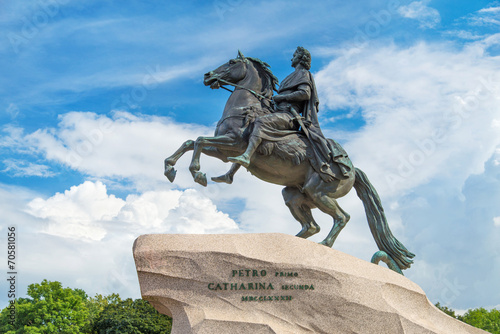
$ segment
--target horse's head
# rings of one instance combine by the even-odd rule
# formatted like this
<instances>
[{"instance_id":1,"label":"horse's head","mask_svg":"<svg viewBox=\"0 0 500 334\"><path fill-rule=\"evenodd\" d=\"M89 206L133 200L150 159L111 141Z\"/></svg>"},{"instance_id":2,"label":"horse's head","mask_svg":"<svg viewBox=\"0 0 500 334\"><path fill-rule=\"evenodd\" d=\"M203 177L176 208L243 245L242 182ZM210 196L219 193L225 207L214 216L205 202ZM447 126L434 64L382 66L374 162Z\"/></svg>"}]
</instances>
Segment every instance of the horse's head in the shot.
<instances>
[{"instance_id":1,"label":"horse's head","mask_svg":"<svg viewBox=\"0 0 500 334\"><path fill-rule=\"evenodd\" d=\"M220 66L216 69L205 74L204 77L204 82L205 86L209 86L213 89L216 89L223 85L227 83L236 84L245 78L249 64L249 62L243 54L239 50L236 58L230 60L226 63Z\"/></svg>"}]
</instances>

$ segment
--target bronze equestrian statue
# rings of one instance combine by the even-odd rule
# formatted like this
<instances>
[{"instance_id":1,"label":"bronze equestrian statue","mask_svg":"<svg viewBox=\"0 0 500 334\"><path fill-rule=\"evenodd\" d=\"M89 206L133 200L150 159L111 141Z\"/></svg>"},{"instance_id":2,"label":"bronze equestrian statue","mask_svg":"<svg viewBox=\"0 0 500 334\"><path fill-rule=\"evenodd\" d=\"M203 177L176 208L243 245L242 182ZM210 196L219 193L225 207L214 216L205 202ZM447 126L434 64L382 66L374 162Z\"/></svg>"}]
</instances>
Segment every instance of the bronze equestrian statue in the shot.
<instances>
[{"instance_id":1,"label":"bronze equestrian statue","mask_svg":"<svg viewBox=\"0 0 500 334\"><path fill-rule=\"evenodd\" d=\"M232 161L233 165L225 175L212 178L213 181L231 183L238 169L243 166L255 176L267 182L285 186L282 192L285 202L295 219L301 223L302 228L297 237L307 238L319 232L320 228L313 219L311 209L318 208L333 218L333 227L321 244L331 247L350 217L338 204L336 199L344 196L354 187L358 196L363 202L370 229L380 251L374 254L372 262L377 263L382 260L393 270L400 273L412 265L414 254L408 251L393 235L389 228L379 196L365 174L359 168L354 168L344 149L334 140L325 138L320 128L317 115L319 102L313 77L310 72L311 54L305 49L299 46L291 59L294 72L284 79L277 91L278 80L272 73L268 64L256 58L246 57L239 51L236 58L205 74L203 83L213 89L224 88L228 85L235 87L228 100L213 137L199 137L196 141L188 140L171 156L165 159L165 175L173 183L176 173L173 166L186 151L195 150L189 168L195 181L203 186L207 185L206 175L200 171L200 160L201 153L218 158L225 162ZM273 96L275 90L278 94Z\"/></svg>"}]
</instances>

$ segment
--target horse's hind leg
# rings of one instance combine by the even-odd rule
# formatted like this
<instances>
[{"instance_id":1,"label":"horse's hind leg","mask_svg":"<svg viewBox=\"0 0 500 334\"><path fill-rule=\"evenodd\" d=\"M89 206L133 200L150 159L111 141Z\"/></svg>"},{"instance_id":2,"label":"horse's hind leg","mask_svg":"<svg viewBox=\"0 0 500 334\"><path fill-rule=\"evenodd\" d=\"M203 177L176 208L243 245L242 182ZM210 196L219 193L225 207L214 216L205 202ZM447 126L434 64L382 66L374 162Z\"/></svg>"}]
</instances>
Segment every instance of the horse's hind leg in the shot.
<instances>
[{"instance_id":1,"label":"horse's hind leg","mask_svg":"<svg viewBox=\"0 0 500 334\"><path fill-rule=\"evenodd\" d=\"M311 209L315 207L314 205L307 196L300 192L298 188L294 187L287 187L282 190L282 194L286 204L290 210L295 219L301 223L302 229L296 236L304 238L307 238L319 232L320 228L316 223L313 218L311 213Z\"/></svg>"},{"instance_id":2,"label":"horse's hind leg","mask_svg":"<svg viewBox=\"0 0 500 334\"><path fill-rule=\"evenodd\" d=\"M320 243L331 248L332 247L336 239L341 231L345 226L351 217L340 207L335 199L324 194L316 193L318 194L311 194L312 199L315 205L322 211L332 217L334 221L333 226L327 237Z\"/></svg>"},{"instance_id":3,"label":"horse's hind leg","mask_svg":"<svg viewBox=\"0 0 500 334\"><path fill-rule=\"evenodd\" d=\"M164 166L164 175L168 178L170 182L174 181L176 175L176 171L174 167L173 167L181 156L187 152L194 149L194 141L192 140L187 140L180 146L178 150L177 150L169 157L165 159Z\"/></svg>"}]
</instances>

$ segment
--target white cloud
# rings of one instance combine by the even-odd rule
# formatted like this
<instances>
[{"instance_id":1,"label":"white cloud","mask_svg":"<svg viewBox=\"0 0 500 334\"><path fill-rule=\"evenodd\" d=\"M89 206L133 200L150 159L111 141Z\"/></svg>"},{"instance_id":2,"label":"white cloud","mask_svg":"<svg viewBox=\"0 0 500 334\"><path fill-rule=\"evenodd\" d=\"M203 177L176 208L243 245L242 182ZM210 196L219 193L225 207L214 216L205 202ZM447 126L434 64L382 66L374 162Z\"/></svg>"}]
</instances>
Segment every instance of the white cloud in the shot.
<instances>
[{"instance_id":1,"label":"white cloud","mask_svg":"<svg viewBox=\"0 0 500 334\"><path fill-rule=\"evenodd\" d=\"M84 289L89 295L118 293L123 297L140 298L140 291L132 255L132 246L135 238L142 234L153 233L240 233L239 227L228 215L220 212L208 198L194 189L182 190L149 191L135 195L130 195L124 200L108 193L106 186L101 182L87 181L66 191L44 199L38 194L21 187L11 187L0 184L0 210L2 214L2 223L0 229L3 233L8 226L17 226L17 245L20 255L17 261L23 277L17 286L20 296L25 295L27 285L47 279L60 281L66 286ZM1 305L7 304L6 295L0 297ZM6 281L1 281L0 288L6 288Z\"/></svg>"},{"instance_id":2,"label":"white cloud","mask_svg":"<svg viewBox=\"0 0 500 334\"><path fill-rule=\"evenodd\" d=\"M480 13L496 13L500 12L500 7L487 7L489 8L484 8L478 11Z\"/></svg>"},{"instance_id":3,"label":"white cloud","mask_svg":"<svg viewBox=\"0 0 500 334\"><path fill-rule=\"evenodd\" d=\"M500 25L500 7L488 7L477 11L469 15L465 18L466 22L473 26L490 27L497 28L498 25Z\"/></svg>"},{"instance_id":4,"label":"white cloud","mask_svg":"<svg viewBox=\"0 0 500 334\"><path fill-rule=\"evenodd\" d=\"M440 23L441 19L439 12L435 9L427 6L430 0L424 0L422 1L415 1L406 6L399 7L398 12L402 17L418 20L421 28L434 28Z\"/></svg>"},{"instance_id":5,"label":"white cloud","mask_svg":"<svg viewBox=\"0 0 500 334\"><path fill-rule=\"evenodd\" d=\"M119 72L114 69L103 70L96 73L88 74L86 73L82 74L77 78L64 76L50 82L43 83L43 90L56 91L65 87L65 89L77 92L100 88L109 89L119 87L131 87L130 93L137 94L138 98L136 104L144 100L149 92L157 88L160 84L180 78L189 78L204 72L208 67L214 63L213 59L202 57L194 61L184 62L175 66L171 65L161 65L156 63L139 68L130 69L128 72Z\"/></svg>"},{"instance_id":6,"label":"white cloud","mask_svg":"<svg viewBox=\"0 0 500 334\"><path fill-rule=\"evenodd\" d=\"M182 196L171 189L179 187L184 189L194 187L197 191L221 206L230 205L232 209L232 216L240 222L244 231L297 233L301 227L288 212L281 195L281 187L260 181L253 177L242 168L236 176L234 185L229 185L210 183L208 187L204 188L194 183L188 167L193 152L189 152L176 164L177 174L174 184L170 184L163 174L163 160L174 152L186 139L194 139L201 135L211 135L214 129L197 125L176 123L167 118L144 116L137 116L124 112L116 112L112 118L85 112L72 112L60 116L58 127L41 129L27 135L21 128L12 128L1 140L18 151L29 153L28 148L35 154L44 156L52 162L64 164L73 169L88 175L88 179L103 180L113 188L121 188L125 192L138 191L139 195L131 195L125 199L126 203L116 219L126 222L134 221L142 226L155 226L155 232L170 233L193 231L208 233L219 227L211 225L208 219L201 224L195 208L205 208L207 212L211 212L215 221L222 219L217 212L210 208L209 203L199 197L197 206L193 204L198 193L185 192ZM208 178L225 173L230 166L213 158L203 157L201 161L202 171L207 173ZM236 200L240 201L246 208L240 206L234 207L231 203ZM185 222L181 225L173 223L172 216ZM167 203L178 203L179 208L172 210ZM166 219L165 210L169 210L170 218ZM125 178L128 182L128 186L121 185ZM229 230L234 228L228 225L223 230ZM104 234L97 234L94 238L101 238ZM160 212L153 214L154 209ZM190 200L192 205L186 205Z\"/></svg>"},{"instance_id":7,"label":"white cloud","mask_svg":"<svg viewBox=\"0 0 500 334\"><path fill-rule=\"evenodd\" d=\"M497 282L500 272L500 230L494 225L495 217L499 217L500 211L498 204L500 200L500 167L493 162L500 157L497 152L485 163L483 172L469 176L463 185L460 193L450 191L448 182L436 182L413 189L413 193L400 199L402 206L401 215L406 216L407 232L413 235L413 243L419 248L419 252L424 261L433 266L427 270L438 275L433 279L426 278L423 271L419 269L420 262L416 263L415 270L410 273L411 277L427 288L426 291L432 300L441 301L446 305L455 304L463 308L495 306L500 295ZM429 203L424 207L417 207L410 202L418 195L427 197Z\"/></svg>"},{"instance_id":8,"label":"white cloud","mask_svg":"<svg viewBox=\"0 0 500 334\"><path fill-rule=\"evenodd\" d=\"M62 193L58 193L48 199L36 198L29 202L26 211L35 217L44 219L45 224L41 230L45 233L62 237L82 240L95 241L101 240L111 231L122 233L138 232L143 233L215 233L238 232L238 225L225 214L217 210L216 206L208 199L192 188L185 191L149 191L139 195L128 195L125 201L107 193L106 185L99 181L95 182L87 181L80 185L74 186Z\"/></svg>"},{"instance_id":9,"label":"white cloud","mask_svg":"<svg viewBox=\"0 0 500 334\"><path fill-rule=\"evenodd\" d=\"M167 233L220 233L239 232L238 226L235 223L228 215L218 211L215 205L207 198L201 195L193 189L187 189L179 199L179 204L171 213L165 223L168 227Z\"/></svg>"},{"instance_id":10,"label":"white cloud","mask_svg":"<svg viewBox=\"0 0 500 334\"><path fill-rule=\"evenodd\" d=\"M97 178L128 178L134 182L133 186L141 188L144 184L144 190L150 189L151 185L159 182L165 183L166 179L163 175L163 162L166 157L174 152L186 139L195 139L201 135L212 135L213 129L193 124L179 124L167 118L147 116L137 116L124 112L115 112L113 119L88 112L71 112L60 116L60 122L56 128L50 128L40 129L32 133L25 134L23 129L17 128L8 128L7 134L0 138L0 145L25 154L41 154L49 161L63 164L73 169ZM189 172L180 173L175 183L187 187L193 183ZM191 156L189 152L179 163L178 169L186 171ZM215 159L210 159L203 166L204 170L210 171L214 167Z\"/></svg>"},{"instance_id":11,"label":"white cloud","mask_svg":"<svg viewBox=\"0 0 500 334\"><path fill-rule=\"evenodd\" d=\"M444 34L448 36L455 36L462 39L469 40L476 40L483 39L485 36L472 33L472 32L464 30L448 30L450 31L445 31Z\"/></svg>"},{"instance_id":12,"label":"white cloud","mask_svg":"<svg viewBox=\"0 0 500 334\"><path fill-rule=\"evenodd\" d=\"M52 177L58 174L51 171L49 166L16 159L7 159L2 161L5 166L5 168L2 172L10 174L16 177L34 176L45 177Z\"/></svg>"},{"instance_id":13,"label":"white cloud","mask_svg":"<svg viewBox=\"0 0 500 334\"><path fill-rule=\"evenodd\" d=\"M47 199L37 198L28 203L28 212L36 217L45 219L48 223L47 227L44 229L46 233L56 235L78 239L100 240L105 236L106 232L102 224L103 221L109 221L118 214L120 210L126 203L122 200L117 198L113 195L108 196L106 187L103 183L87 181L78 186L74 186L62 193L58 193Z\"/></svg>"},{"instance_id":14,"label":"white cloud","mask_svg":"<svg viewBox=\"0 0 500 334\"><path fill-rule=\"evenodd\" d=\"M496 26L500 25L500 20L494 18L488 17L474 17L472 18L471 19L471 24L481 26L489 26L493 25Z\"/></svg>"},{"instance_id":15,"label":"white cloud","mask_svg":"<svg viewBox=\"0 0 500 334\"><path fill-rule=\"evenodd\" d=\"M157 233L192 233L196 234L213 233L238 233L239 229L235 222L226 214L219 211L210 199L193 189L188 189L184 191L149 191L139 195L129 195L126 200L126 204L116 217L117 220L137 225L136 230L149 231Z\"/></svg>"},{"instance_id":16,"label":"white cloud","mask_svg":"<svg viewBox=\"0 0 500 334\"><path fill-rule=\"evenodd\" d=\"M366 48L348 57L339 57L315 75L322 103L332 110L339 108L360 110L367 123L346 145L355 163L367 169L373 177L382 181L381 192L394 195L428 181L432 178L448 178L459 188L471 173L481 172L485 161L489 158L500 141L500 134L493 124L500 116L497 106L500 95L500 67L494 57L484 56L484 50L492 44L486 39L470 44L461 51L450 45L421 43L408 48L399 48L395 46Z\"/></svg>"},{"instance_id":17,"label":"white cloud","mask_svg":"<svg viewBox=\"0 0 500 334\"><path fill-rule=\"evenodd\" d=\"M0 137L0 148L12 150L16 151L18 153L24 153L28 154L33 153L34 149L28 145L27 146L24 133L24 129L9 125L5 125L2 130L6 134Z\"/></svg>"}]
</instances>

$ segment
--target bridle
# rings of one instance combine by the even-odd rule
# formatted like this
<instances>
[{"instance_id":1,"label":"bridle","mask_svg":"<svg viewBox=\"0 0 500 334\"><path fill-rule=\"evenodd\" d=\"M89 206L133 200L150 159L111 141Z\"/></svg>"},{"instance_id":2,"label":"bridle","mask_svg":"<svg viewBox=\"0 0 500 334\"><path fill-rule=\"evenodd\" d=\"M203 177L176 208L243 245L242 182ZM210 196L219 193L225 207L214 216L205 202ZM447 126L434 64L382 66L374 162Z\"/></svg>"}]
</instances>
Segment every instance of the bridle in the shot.
<instances>
[{"instance_id":1,"label":"bridle","mask_svg":"<svg viewBox=\"0 0 500 334\"><path fill-rule=\"evenodd\" d=\"M215 78L217 82L222 83L220 86L222 88L232 93L233 91L223 86L222 84L225 84L233 86L233 87L243 89L248 91L257 97L261 99L272 101L273 100L260 94L248 88L230 82L220 78Z\"/></svg>"}]
</instances>

